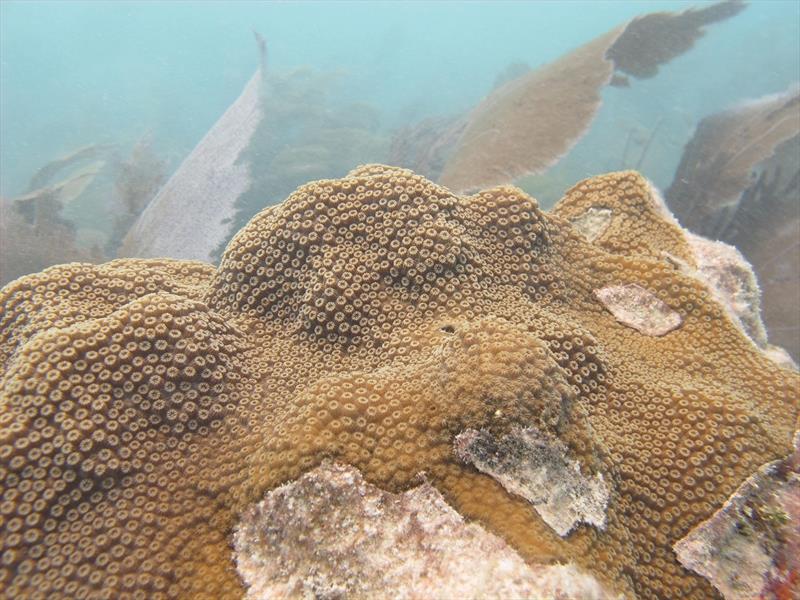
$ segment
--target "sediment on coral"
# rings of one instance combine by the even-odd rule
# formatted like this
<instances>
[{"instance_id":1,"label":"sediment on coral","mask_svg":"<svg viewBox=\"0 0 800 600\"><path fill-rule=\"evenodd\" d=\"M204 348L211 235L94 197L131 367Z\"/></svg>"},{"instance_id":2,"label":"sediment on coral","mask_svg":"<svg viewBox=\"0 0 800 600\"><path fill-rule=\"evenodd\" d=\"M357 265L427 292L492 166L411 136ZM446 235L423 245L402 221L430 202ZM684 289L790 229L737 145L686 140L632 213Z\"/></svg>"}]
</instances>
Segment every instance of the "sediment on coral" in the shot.
<instances>
[{"instance_id":1,"label":"sediment on coral","mask_svg":"<svg viewBox=\"0 0 800 600\"><path fill-rule=\"evenodd\" d=\"M636 330L645 335L654 336L662 336L679 327L682 322L681 316L660 299L637 284L626 284L610 286L594 290L594 294L619 322Z\"/></svg>"},{"instance_id":2,"label":"sediment on coral","mask_svg":"<svg viewBox=\"0 0 800 600\"><path fill-rule=\"evenodd\" d=\"M243 590L230 554L230 533L244 512L268 493L330 459L358 468L367 482L395 495L419 484L419 472L464 519L501 538L529 564L574 563L614 593L651 598L709 598L713 585L678 564L672 545L715 511L758 466L788 453L797 417L799 375L776 365L751 342L704 282L676 267L674 258L696 266L682 229L665 214L647 181L633 172L607 174L577 184L549 214L516 187L497 187L469 196L458 195L407 170L371 164L340 179L311 182L253 218L230 242L218 267L191 261L122 259L101 265L74 263L18 279L0 291L0 346L3 350L0 407L0 486L6 494L0 516L0 586L10 597L240 597ZM600 472L610 489L604 529L581 523L561 538L524 499L455 455L453 441L462 431L484 431L499 441L520 427L532 427L563 443L588 478ZM681 327L654 337L618 322L593 291L628 283L638 285L681 317ZM609 209L612 219L591 243L570 222L591 208Z\"/></svg>"},{"instance_id":3,"label":"sediment on coral","mask_svg":"<svg viewBox=\"0 0 800 600\"><path fill-rule=\"evenodd\" d=\"M704 280L712 291L716 292L718 300L727 308L730 315L741 327L746 334L762 349L767 346L767 335L761 317L761 292L751 265L746 260L736 248L723 242L710 240L688 232L687 237L694 254L697 276Z\"/></svg>"},{"instance_id":4,"label":"sediment on coral","mask_svg":"<svg viewBox=\"0 0 800 600\"><path fill-rule=\"evenodd\" d=\"M775 336L773 344L768 338L761 315L762 294L753 268L737 249L727 243L708 239L682 228L672 214L660 193L648 182L643 183L643 189L622 201L617 193L606 197L607 191L591 179L572 186L554 210L569 219L572 226L586 239L614 253L659 257L685 274L701 281L727 311L728 316L764 353L777 363L790 368L797 368L791 356L779 344L786 336ZM620 322L653 335L664 335L681 324L681 317L657 298L635 284L626 284L595 290L595 295ZM667 220L673 226L667 229L647 227L654 220ZM619 235L627 228L635 228L640 232L634 236Z\"/></svg>"},{"instance_id":5,"label":"sediment on coral","mask_svg":"<svg viewBox=\"0 0 800 600\"><path fill-rule=\"evenodd\" d=\"M590 242L594 241L605 232L611 221L613 216L613 211L607 208L599 208L591 207L582 214L570 220L571 224Z\"/></svg>"},{"instance_id":6,"label":"sediment on coral","mask_svg":"<svg viewBox=\"0 0 800 600\"><path fill-rule=\"evenodd\" d=\"M455 437L455 451L461 459L493 477L507 490L526 499L549 526L562 537L568 535L578 524L583 523L604 529L606 522L606 511L610 493L601 473L590 475L583 473L580 463L570 456L568 447L557 438L550 438L535 428L530 427L515 430L498 441L485 431L468 430Z\"/></svg>"}]
</instances>

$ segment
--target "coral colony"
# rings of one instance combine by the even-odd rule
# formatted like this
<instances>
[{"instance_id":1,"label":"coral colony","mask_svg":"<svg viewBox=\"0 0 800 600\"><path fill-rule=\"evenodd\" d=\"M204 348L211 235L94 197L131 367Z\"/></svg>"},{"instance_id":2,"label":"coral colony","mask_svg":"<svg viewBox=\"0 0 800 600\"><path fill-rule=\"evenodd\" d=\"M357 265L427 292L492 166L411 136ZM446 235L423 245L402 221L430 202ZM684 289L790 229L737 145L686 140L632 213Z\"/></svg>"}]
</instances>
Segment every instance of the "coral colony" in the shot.
<instances>
[{"instance_id":1,"label":"coral colony","mask_svg":"<svg viewBox=\"0 0 800 600\"><path fill-rule=\"evenodd\" d=\"M505 186L462 197L407 170L374 165L359 168L342 179L308 183L276 206L262 210L232 239L218 268L193 261L122 259L102 265L68 264L17 280L2 290L2 445L2 583L9 596L171 596L238 597L244 592L231 557L230 536L239 517L271 490L330 460L355 467L369 484L396 494L420 484L420 473L459 514L498 536L530 564L572 563L611 592L644 597L709 597L712 584L680 566L671 547L716 510L759 465L789 454L798 411L798 375L765 355L698 273L691 245L642 177L630 171L597 177L575 186L549 214L517 188ZM590 242L569 223L604 209L606 225ZM348 589L344 582L317 580L313 589ZM541 499L541 482L559 494Z\"/></svg>"}]
</instances>

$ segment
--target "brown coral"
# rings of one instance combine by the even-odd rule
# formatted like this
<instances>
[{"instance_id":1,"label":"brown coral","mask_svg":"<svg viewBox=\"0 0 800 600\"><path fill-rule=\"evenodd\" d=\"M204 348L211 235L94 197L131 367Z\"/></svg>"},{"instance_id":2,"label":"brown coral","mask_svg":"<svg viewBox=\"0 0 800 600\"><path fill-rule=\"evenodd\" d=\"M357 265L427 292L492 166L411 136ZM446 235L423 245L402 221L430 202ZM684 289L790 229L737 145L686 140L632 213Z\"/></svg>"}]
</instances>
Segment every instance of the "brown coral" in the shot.
<instances>
[{"instance_id":1,"label":"brown coral","mask_svg":"<svg viewBox=\"0 0 800 600\"><path fill-rule=\"evenodd\" d=\"M99 266L71 264L19 280L2 290L3 379L0 418L2 587L7 596L239 596L241 591L229 553L229 533L238 515L267 491L330 458L358 467L370 483L394 491L409 488L421 470L459 512L501 535L528 561L575 560L619 591L650 597L707 597L712 586L676 563L671 545L707 516L759 465L787 453L797 414L797 375L776 366L754 347L700 282L679 272L661 253L691 259L679 229L658 210L646 183L634 173L611 174L577 186L549 216L516 187L500 187L463 198L406 170L369 165L342 179L305 184L280 205L263 210L230 242L219 269L181 261L119 261ZM590 478L599 473L611 489L605 531L582 525L562 540L526 502L454 456L453 439L468 428L503 436L521 424L562 441ZM660 337L646 336L617 322L592 292L616 284L637 284L682 316L682 326ZM611 210L610 222L594 243L587 242L567 221L592 207Z\"/></svg>"}]
</instances>

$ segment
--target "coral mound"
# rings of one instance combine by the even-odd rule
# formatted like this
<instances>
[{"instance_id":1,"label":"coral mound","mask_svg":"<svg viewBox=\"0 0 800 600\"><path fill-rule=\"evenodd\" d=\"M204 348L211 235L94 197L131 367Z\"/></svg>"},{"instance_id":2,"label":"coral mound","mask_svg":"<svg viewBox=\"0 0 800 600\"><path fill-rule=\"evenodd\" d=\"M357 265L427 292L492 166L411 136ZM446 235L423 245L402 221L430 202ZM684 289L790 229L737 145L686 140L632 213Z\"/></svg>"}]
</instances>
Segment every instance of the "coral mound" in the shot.
<instances>
[{"instance_id":1,"label":"coral mound","mask_svg":"<svg viewBox=\"0 0 800 600\"><path fill-rule=\"evenodd\" d=\"M662 211L647 182L635 173L616 173L588 180L571 189L550 215L515 187L500 187L461 197L407 170L368 165L342 179L310 183L255 217L231 240L218 269L192 262L120 260L103 265L69 264L17 280L1 291L2 396L0 410L0 589L9 597L239 597L243 592L230 553L231 532L240 515L267 492L329 459L358 468L368 483L396 493L416 485L419 471L464 518L477 520L531 562L576 562L616 592L649 597L710 597L713 586L677 564L671 545L712 514L757 466L788 453L798 413L798 375L773 363L749 340L702 282L683 272L667 255L693 266L692 252L680 228ZM508 492L496 479L459 460L453 446L456 435L472 428L500 439L522 426L558 442L570 464L577 461L587 481L601 474L610 491L604 529L581 524L562 539L525 499ZM681 327L654 337L620 323L596 296L597 289L634 284L680 315ZM591 209L604 215L604 225L591 242L570 224Z\"/></svg>"}]
</instances>

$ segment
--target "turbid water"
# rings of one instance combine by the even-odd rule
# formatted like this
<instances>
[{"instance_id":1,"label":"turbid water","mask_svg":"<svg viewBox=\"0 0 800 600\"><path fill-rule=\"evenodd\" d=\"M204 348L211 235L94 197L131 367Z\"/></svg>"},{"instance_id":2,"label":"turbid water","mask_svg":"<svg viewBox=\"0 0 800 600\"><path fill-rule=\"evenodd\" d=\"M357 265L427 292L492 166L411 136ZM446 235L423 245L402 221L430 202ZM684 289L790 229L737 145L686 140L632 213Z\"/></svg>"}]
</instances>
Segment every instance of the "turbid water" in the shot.
<instances>
[{"instance_id":1,"label":"turbid water","mask_svg":"<svg viewBox=\"0 0 800 600\"><path fill-rule=\"evenodd\" d=\"M5 2L0 3L0 193L8 198L24 191L31 174L43 163L84 144L100 142L131 143L149 131L160 154L176 166L236 96L258 63L251 29L261 32L269 44L269 66L276 70L305 66L337 74L336 98L361 101L376 107L383 128L392 129L425 117L466 111L488 92L499 73L510 63L523 62L535 68L637 15L662 10L682 10L701 3L667 1L412 3L315 2L285 3L229 2ZM647 130L666 118L651 161L644 164L645 173L662 185L668 185L683 146L699 118L743 100L785 90L800 73L800 4L790 1L755 2L737 17L714 26L693 50L663 67L658 77L637 82L631 90L607 89L605 93L611 114L601 114L595 127L598 139L576 158L588 174L619 167L624 144L614 132L632 122ZM596 146L613 138L611 151L597 154Z\"/></svg>"},{"instance_id":2,"label":"turbid water","mask_svg":"<svg viewBox=\"0 0 800 600\"><path fill-rule=\"evenodd\" d=\"M476 596L548 596L526 573L566 562L584 570L584 584L643 598L712 598L728 584L749 597L789 595L799 578L796 499L798 448L800 318L800 2L644 2L0 2L0 597L240 597L253 580L293 597L310 590L318 596L453 596L454 584ZM454 561L414 516L398 544L417 540L428 551L401 562L385 529L336 511L322 492L320 513L335 538L292 541L291 520L320 533L302 488L278 521L252 508L291 492L280 484L327 476L313 470L327 458L356 467L383 502L395 502L424 476L452 509L451 524L503 538L507 553L466 551L481 564ZM762 464L785 458L743 510L730 506L731 494ZM734 515L711 529L730 532L735 553L701 527L723 505ZM262 518L249 526L268 537L243 550L232 534L243 519ZM380 564L399 564L416 587L404 587ZM715 547L698 552L692 534ZM513 563L521 576L496 577ZM376 538L391 555L372 552Z\"/></svg>"}]
</instances>

